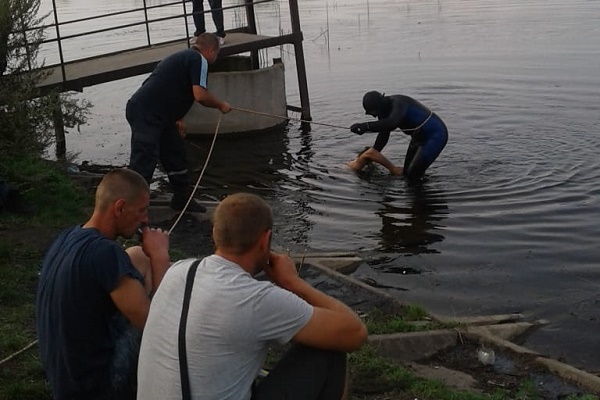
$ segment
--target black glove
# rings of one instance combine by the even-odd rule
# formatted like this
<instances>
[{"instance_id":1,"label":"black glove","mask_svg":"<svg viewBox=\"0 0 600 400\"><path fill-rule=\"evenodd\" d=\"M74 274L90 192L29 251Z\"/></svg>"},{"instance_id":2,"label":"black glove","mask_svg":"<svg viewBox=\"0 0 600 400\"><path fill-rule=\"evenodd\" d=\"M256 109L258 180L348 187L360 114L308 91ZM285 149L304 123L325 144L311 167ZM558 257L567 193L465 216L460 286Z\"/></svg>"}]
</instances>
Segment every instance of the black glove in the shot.
<instances>
[{"instance_id":1,"label":"black glove","mask_svg":"<svg viewBox=\"0 0 600 400\"><path fill-rule=\"evenodd\" d=\"M366 132L369 128L369 127L368 123L356 123L351 126L350 129L353 133L355 133L359 135L361 135Z\"/></svg>"}]
</instances>

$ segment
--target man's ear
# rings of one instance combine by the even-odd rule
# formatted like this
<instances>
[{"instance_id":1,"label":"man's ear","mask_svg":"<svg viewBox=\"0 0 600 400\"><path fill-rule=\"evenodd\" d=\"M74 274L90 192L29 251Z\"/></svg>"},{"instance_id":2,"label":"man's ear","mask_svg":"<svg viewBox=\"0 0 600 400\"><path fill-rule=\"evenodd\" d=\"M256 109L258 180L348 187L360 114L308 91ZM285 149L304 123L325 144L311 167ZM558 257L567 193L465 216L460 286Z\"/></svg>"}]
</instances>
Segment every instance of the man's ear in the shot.
<instances>
[{"instance_id":1,"label":"man's ear","mask_svg":"<svg viewBox=\"0 0 600 400\"><path fill-rule=\"evenodd\" d=\"M261 244L261 247L265 249L270 251L271 246L271 242L272 230L270 229L266 231L261 235L259 240Z\"/></svg>"},{"instance_id":2,"label":"man's ear","mask_svg":"<svg viewBox=\"0 0 600 400\"><path fill-rule=\"evenodd\" d=\"M125 200L123 199L117 199L113 204L113 212L116 216L120 216L123 213L125 204Z\"/></svg>"},{"instance_id":3,"label":"man's ear","mask_svg":"<svg viewBox=\"0 0 600 400\"><path fill-rule=\"evenodd\" d=\"M272 241L272 236L273 234L272 229L270 229L266 232L268 233L268 247L269 251L271 249Z\"/></svg>"}]
</instances>

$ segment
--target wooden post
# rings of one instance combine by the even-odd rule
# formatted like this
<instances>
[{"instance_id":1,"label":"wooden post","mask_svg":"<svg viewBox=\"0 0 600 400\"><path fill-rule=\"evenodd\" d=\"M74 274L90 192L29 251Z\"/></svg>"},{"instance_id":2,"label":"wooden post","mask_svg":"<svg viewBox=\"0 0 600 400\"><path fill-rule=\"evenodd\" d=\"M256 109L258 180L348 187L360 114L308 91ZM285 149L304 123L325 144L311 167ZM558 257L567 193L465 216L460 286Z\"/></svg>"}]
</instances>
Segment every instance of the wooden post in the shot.
<instances>
[{"instance_id":1,"label":"wooden post","mask_svg":"<svg viewBox=\"0 0 600 400\"><path fill-rule=\"evenodd\" d=\"M298 78L299 90L302 110L301 119L308 121L312 120L310 112L310 108L305 63L302 43L303 37L300 26L299 10L297 0L289 0L290 14L291 17L292 31L295 37L294 42L295 55Z\"/></svg>"},{"instance_id":2,"label":"wooden post","mask_svg":"<svg viewBox=\"0 0 600 400\"><path fill-rule=\"evenodd\" d=\"M53 98L53 122L55 133L56 146L55 151L56 156L58 160L66 160L66 147L65 130L63 116L60 99L60 95L56 93L52 94Z\"/></svg>"},{"instance_id":3,"label":"wooden post","mask_svg":"<svg viewBox=\"0 0 600 400\"><path fill-rule=\"evenodd\" d=\"M253 2L253 0L245 0L246 7L246 13L248 25L247 28L248 33L256 35L257 31L255 13ZM252 69L255 70L260 67L259 62L258 50L251 51L251 59Z\"/></svg>"}]
</instances>

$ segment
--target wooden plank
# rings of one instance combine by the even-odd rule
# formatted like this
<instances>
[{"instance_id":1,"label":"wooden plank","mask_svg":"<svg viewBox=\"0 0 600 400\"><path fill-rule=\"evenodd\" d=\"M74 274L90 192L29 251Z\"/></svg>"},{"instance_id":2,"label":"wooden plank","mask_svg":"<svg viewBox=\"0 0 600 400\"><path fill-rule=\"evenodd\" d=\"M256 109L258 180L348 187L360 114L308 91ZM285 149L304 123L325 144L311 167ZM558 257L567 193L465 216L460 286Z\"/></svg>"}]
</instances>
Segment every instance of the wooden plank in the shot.
<instances>
[{"instance_id":1,"label":"wooden plank","mask_svg":"<svg viewBox=\"0 0 600 400\"><path fill-rule=\"evenodd\" d=\"M45 68L49 75L39 83L38 88L46 89L58 87L64 90L74 90L81 91L85 87L142 74L150 73L159 62L168 55L188 47L186 39L172 42L84 59L70 62L64 64L65 77L63 81L61 66L57 65ZM221 50L220 57L224 57L293 42L298 39L298 35L294 34L274 37L238 32L227 33L226 41Z\"/></svg>"}]
</instances>

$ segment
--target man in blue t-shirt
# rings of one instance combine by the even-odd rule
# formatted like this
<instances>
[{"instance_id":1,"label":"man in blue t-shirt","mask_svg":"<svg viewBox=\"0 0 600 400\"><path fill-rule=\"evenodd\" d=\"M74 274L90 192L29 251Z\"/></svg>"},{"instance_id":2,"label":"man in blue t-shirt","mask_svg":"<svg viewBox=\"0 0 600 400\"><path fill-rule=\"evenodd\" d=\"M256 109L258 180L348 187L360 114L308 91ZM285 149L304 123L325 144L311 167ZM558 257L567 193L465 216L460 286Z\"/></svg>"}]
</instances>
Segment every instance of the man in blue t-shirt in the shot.
<instances>
[{"instance_id":1,"label":"man in blue t-shirt","mask_svg":"<svg viewBox=\"0 0 600 400\"><path fill-rule=\"evenodd\" d=\"M128 101L126 109L126 116L132 131L130 163L129 167L142 175L149 184L159 159L166 172L174 192L171 205L174 210L181 211L184 207L190 194L189 185L189 174L186 159L184 139L185 129L183 118L195 100L206 107L217 108L224 114L232 110L230 104L219 99L207 89L208 65L216 61L220 48L217 36L209 33L202 33L196 40L195 44L192 48L180 51L167 57L160 62L152 73ZM205 207L193 200L188 206L187 210L193 212L205 212Z\"/></svg>"},{"instance_id":2,"label":"man in blue t-shirt","mask_svg":"<svg viewBox=\"0 0 600 400\"><path fill-rule=\"evenodd\" d=\"M366 132L379 132L373 146L365 151L361 152L357 158L348 164L351 169L359 171L371 161L379 163L396 175L404 175L409 181L419 181L423 176L427 168L434 162L446 145L448 138L448 132L446 126L440 117L417 100L405 95L396 95L388 96L376 91L369 91L363 97L363 107L367 114L378 118L378 121L373 121L353 124L350 129L354 133L361 135ZM403 168L397 167L381 154L389 139L390 132L397 128L412 137L406 155Z\"/></svg>"},{"instance_id":3,"label":"man in blue t-shirt","mask_svg":"<svg viewBox=\"0 0 600 400\"><path fill-rule=\"evenodd\" d=\"M159 229L143 228L142 245L125 250L114 240L119 236L129 238L147 221L147 210L149 202L149 189L145 180L136 172L124 168L108 172L97 188L93 215L87 223L65 230L52 244L43 260L36 300L36 323L42 364L55 400L70 399L135 399L135 375L141 330L145 324L150 304L150 295L157 288L170 264L168 252L169 243L167 234Z\"/></svg>"}]
</instances>

